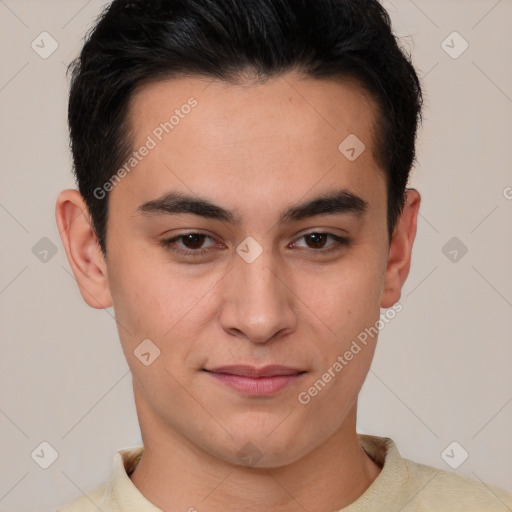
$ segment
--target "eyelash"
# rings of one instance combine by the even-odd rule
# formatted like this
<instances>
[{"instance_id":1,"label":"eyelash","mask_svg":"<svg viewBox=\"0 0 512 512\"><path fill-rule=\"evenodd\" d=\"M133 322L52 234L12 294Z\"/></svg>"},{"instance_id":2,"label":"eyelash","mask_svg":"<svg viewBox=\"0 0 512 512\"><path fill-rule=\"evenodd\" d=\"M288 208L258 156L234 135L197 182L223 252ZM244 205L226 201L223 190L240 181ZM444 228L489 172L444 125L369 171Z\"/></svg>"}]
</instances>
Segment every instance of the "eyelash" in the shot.
<instances>
[{"instance_id":1,"label":"eyelash","mask_svg":"<svg viewBox=\"0 0 512 512\"><path fill-rule=\"evenodd\" d=\"M165 239L160 241L161 246L180 255L195 258L203 256L210 250L206 248L194 250L188 250L178 249L175 243L177 241L191 235L199 235L204 236L213 240L211 236L205 233L199 232L191 232L182 234L169 239ZM314 253L326 254L340 249L343 247L348 247L350 244L350 240L346 238L335 235L331 233L313 231L302 236L298 240L314 234L321 235L325 235L336 242L331 248L325 249L310 249L308 250Z\"/></svg>"}]
</instances>

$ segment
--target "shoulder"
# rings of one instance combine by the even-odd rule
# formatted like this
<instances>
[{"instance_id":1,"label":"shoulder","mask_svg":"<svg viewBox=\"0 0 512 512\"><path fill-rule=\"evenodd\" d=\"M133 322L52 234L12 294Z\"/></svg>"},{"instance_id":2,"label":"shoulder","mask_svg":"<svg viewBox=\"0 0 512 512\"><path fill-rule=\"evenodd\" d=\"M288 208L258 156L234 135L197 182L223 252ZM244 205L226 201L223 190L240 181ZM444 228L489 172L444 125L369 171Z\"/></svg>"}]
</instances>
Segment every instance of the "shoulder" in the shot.
<instances>
[{"instance_id":1,"label":"shoulder","mask_svg":"<svg viewBox=\"0 0 512 512\"><path fill-rule=\"evenodd\" d=\"M57 510L54 512L98 512L99 509L103 512L109 512L112 510L110 498L109 483L105 482L91 492L80 496Z\"/></svg>"},{"instance_id":2,"label":"shoulder","mask_svg":"<svg viewBox=\"0 0 512 512\"><path fill-rule=\"evenodd\" d=\"M131 481L128 475L132 472L142 455L143 450L142 446L122 448L116 452L113 459L113 464L110 478L90 492L85 493L54 512L99 512L118 512L120 509L116 496L120 496L135 503L142 501L137 490Z\"/></svg>"},{"instance_id":3,"label":"shoulder","mask_svg":"<svg viewBox=\"0 0 512 512\"><path fill-rule=\"evenodd\" d=\"M512 512L512 494L502 489L479 480L463 477L453 472L422 464L402 457L392 439L359 434L359 440L363 448L371 458L381 466L381 472L373 483L348 512L377 511L399 510L405 512Z\"/></svg>"},{"instance_id":4,"label":"shoulder","mask_svg":"<svg viewBox=\"0 0 512 512\"><path fill-rule=\"evenodd\" d=\"M404 459L408 474L411 482L416 482L417 493L411 501L409 506L404 508L404 512L413 510L420 512L426 511L467 512L504 512L512 509L512 494L502 489L479 480L463 477L455 473L414 462L408 459Z\"/></svg>"}]
</instances>

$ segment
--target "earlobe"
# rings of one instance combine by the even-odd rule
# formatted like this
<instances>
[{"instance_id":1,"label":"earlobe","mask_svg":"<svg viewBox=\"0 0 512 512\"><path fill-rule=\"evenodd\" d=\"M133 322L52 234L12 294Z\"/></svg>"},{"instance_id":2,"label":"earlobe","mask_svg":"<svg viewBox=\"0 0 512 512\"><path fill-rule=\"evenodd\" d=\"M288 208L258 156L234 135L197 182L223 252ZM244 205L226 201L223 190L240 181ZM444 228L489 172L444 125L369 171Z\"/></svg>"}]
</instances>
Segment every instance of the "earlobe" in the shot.
<instances>
[{"instance_id":1,"label":"earlobe","mask_svg":"<svg viewBox=\"0 0 512 512\"><path fill-rule=\"evenodd\" d=\"M93 230L89 212L84 200L78 190L69 189L61 192L57 199L55 210L56 220L61 238L69 263L77 282L81 294L86 303L93 308L101 309L111 307L112 301L108 280L106 263Z\"/></svg>"},{"instance_id":2,"label":"earlobe","mask_svg":"<svg viewBox=\"0 0 512 512\"><path fill-rule=\"evenodd\" d=\"M410 271L412 250L417 228L417 220L421 199L419 192L415 189L406 189L406 203L396 225L390 246L383 290L381 298L381 308L387 308L391 307L400 300L402 288Z\"/></svg>"}]
</instances>

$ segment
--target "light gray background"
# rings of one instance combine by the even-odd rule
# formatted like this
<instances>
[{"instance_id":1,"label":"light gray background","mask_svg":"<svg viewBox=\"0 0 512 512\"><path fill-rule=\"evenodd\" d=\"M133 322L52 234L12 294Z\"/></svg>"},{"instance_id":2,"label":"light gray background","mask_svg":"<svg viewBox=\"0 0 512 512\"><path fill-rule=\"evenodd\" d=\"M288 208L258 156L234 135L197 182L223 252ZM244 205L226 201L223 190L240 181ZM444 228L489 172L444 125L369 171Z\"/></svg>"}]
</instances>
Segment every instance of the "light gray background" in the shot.
<instances>
[{"instance_id":1,"label":"light gray background","mask_svg":"<svg viewBox=\"0 0 512 512\"><path fill-rule=\"evenodd\" d=\"M411 272L402 294L403 311L382 330L374 362L360 399L359 432L393 437L403 456L451 471L441 454L454 440L470 454L455 472L512 490L512 334L512 125L512 0L477 0L467 1L397 0L387 3L397 31L412 52L426 91L425 119L419 142L418 163L410 183L423 197ZM99 485L109 476L115 450L141 443L132 395L130 374L120 347L112 310L94 310L83 303L63 250L54 217L55 198L61 189L73 187L66 121L68 83L65 73L66 65L77 55L84 35L105 2L100 0L0 0L0 45L1 173L0 221L2 229L0 299L2 345L0 403L1 452L0 511L50 511ZM469 48L456 60L446 53L441 43L455 30L469 43ZM58 457L48 469L42 469L30 455L45 440L58 452ZM44 60L30 46L46 30L60 45L53 54ZM441 250L453 236L468 248L468 253L454 263ZM56 246L58 253L41 262L31 249L45 236ZM447 39L452 54L463 47L461 39ZM450 460L460 460L463 448L456 447Z\"/></svg>"}]
</instances>

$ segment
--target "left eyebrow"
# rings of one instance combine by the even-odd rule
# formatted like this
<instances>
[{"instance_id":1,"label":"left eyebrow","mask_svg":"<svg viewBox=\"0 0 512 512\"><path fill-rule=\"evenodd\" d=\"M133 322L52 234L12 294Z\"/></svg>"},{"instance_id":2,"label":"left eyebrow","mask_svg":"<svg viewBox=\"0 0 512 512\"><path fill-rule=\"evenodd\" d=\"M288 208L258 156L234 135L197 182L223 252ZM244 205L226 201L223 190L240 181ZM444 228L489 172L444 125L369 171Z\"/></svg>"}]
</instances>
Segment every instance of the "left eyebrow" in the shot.
<instances>
[{"instance_id":1,"label":"left eyebrow","mask_svg":"<svg viewBox=\"0 0 512 512\"><path fill-rule=\"evenodd\" d=\"M241 224L243 220L241 216L214 203L203 197L195 196L177 192L170 192L157 199L146 202L137 208L137 212L145 215L156 214L172 215L183 214L192 214L236 225ZM369 205L367 201L347 189L343 189L319 195L308 201L287 208L280 216L279 223L284 224L298 221L303 219L320 215L352 215L358 217L362 217L368 209Z\"/></svg>"},{"instance_id":2,"label":"left eyebrow","mask_svg":"<svg viewBox=\"0 0 512 512\"><path fill-rule=\"evenodd\" d=\"M309 201L291 207L280 215L280 223L288 223L320 215L346 214L358 217L362 217L368 209L369 205L367 201L346 189L325 193Z\"/></svg>"}]
</instances>

